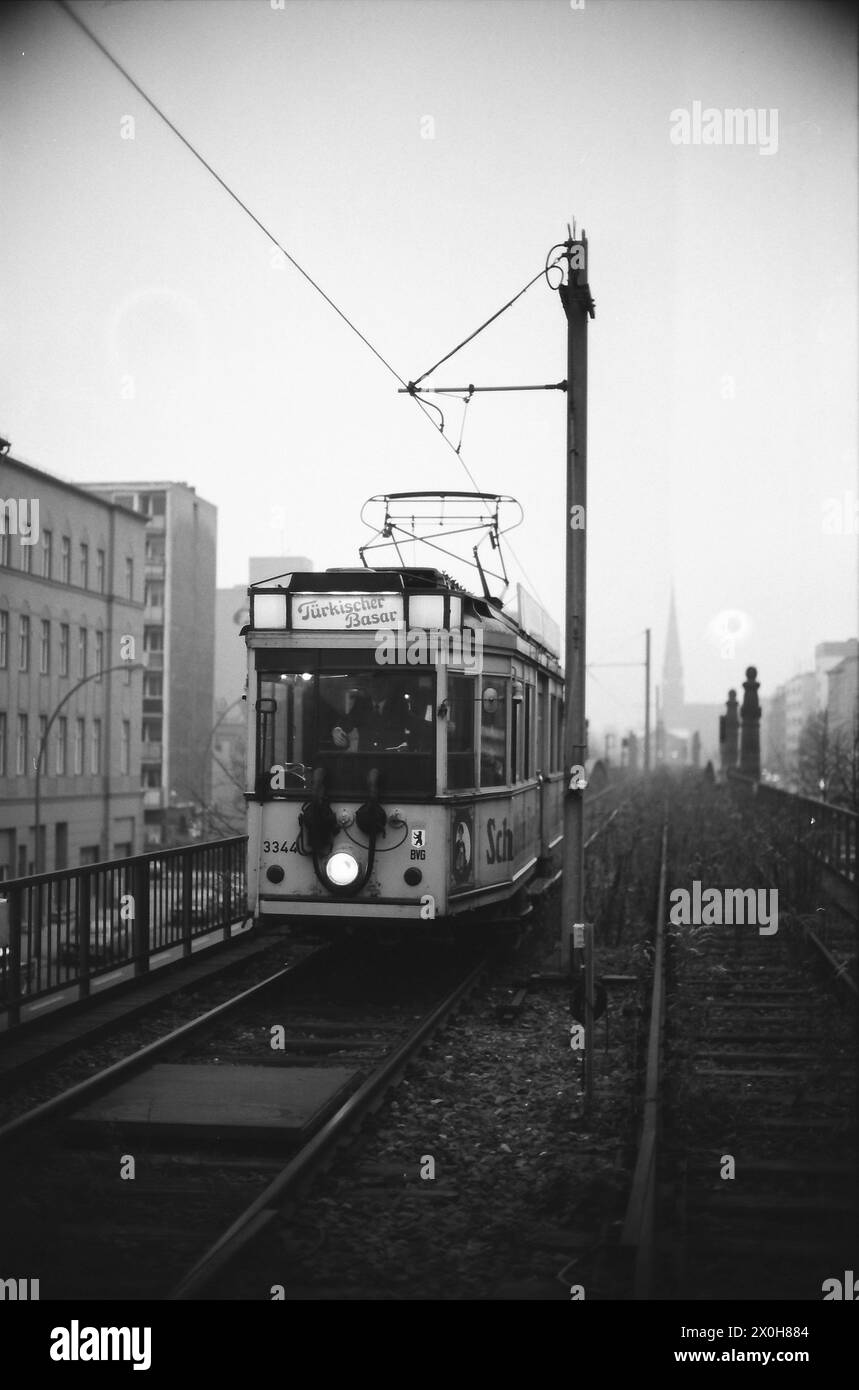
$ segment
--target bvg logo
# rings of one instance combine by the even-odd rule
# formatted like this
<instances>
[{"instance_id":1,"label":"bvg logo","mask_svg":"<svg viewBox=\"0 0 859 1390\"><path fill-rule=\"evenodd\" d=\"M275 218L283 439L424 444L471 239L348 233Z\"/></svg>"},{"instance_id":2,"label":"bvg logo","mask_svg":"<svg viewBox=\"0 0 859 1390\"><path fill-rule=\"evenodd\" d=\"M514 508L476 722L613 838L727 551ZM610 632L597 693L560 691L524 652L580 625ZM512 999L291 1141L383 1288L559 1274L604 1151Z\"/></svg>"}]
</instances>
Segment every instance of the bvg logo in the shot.
<instances>
[{"instance_id":1,"label":"bvg logo","mask_svg":"<svg viewBox=\"0 0 859 1390\"><path fill-rule=\"evenodd\" d=\"M39 1279L8 1278L0 1280L0 1300L21 1301L39 1301Z\"/></svg>"},{"instance_id":2,"label":"bvg logo","mask_svg":"<svg viewBox=\"0 0 859 1390\"><path fill-rule=\"evenodd\" d=\"M502 822L501 828L496 829L496 822L494 818L490 818L487 823L487 836L488 840L487 853L487 864L492 864L512 861L514 856L512 829L508 827L506 816Z\"/></svg>"}]
</instances>

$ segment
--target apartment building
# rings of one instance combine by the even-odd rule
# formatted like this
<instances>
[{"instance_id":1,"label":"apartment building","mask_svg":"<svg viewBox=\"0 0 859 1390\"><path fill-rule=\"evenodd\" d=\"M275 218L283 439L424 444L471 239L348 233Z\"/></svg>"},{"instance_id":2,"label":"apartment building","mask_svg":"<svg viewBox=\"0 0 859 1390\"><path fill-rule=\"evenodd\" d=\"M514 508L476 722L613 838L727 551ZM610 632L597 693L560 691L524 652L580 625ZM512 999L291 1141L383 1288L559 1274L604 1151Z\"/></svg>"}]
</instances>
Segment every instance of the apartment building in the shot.
<instances>
[{"instance_id":1,"label":"apartment building","mask_svg":"<svg viewBox=\"0 0 859 1390\"><path fill-rule=\"evenodd\" d=\"M143 647L144 520L125 507L6 455L0 461L0 878L10 878L133 854L143 849L143 801L140 784L143 675L138 665ZM38 846L36 826L36 760L40 746Z\"/></svg>"},{"instance_id":2,"label":"apartment building","mask_svg":"<svg viewBox=\"0 0 859 1390\"><path fill-rule=\"evenodd\" d=\"M141 757L146 847L186 844L206 833L205 812L211 793L210 746L212 731L217 510L212 504L198 497L194 488L180 482L116 482L89 485L89 490L135 512L145 520L143 643L147 668L144 680L141 732Z\"/></svg>"}]
</instances>

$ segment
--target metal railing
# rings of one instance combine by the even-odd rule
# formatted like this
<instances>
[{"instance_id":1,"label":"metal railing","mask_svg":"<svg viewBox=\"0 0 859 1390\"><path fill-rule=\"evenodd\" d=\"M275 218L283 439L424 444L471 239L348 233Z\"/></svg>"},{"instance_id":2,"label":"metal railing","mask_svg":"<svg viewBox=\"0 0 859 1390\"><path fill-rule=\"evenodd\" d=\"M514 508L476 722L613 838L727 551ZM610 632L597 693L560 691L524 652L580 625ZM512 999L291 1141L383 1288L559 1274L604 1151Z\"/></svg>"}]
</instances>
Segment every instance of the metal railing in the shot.
<instances>
[{"instance_id":1,"label":"metal railing","mask_svg":"<svg viewBox=\"0 0 859 1390\"><path fill-rule=\"evenodd\" d=\"M799 846L849 883L855 884L857 880L857 847L859 843L859 814L846 808L805 796L731 772L728 776L728 784L733 791L747 798L753 797L758 804L790 818L794 837Z\"/></svg>"},{"instance_id":2,"label":"metal railing","mask_svg":"<svg viewBox=\"0 0 859 1390\"><path fill-rule=\"evenodd\" d=\"M233 926L246 918L246 836L235 837L0 882L0 1012L9 1028L20 1024L22 1006L56 992L76 989L78 1000L87 997L96 978L129 966L133 975L146 974L153 958L170 951L189 957L194 939L222 930L225 941L231 936Z\"/></svg>"}]
</instances>

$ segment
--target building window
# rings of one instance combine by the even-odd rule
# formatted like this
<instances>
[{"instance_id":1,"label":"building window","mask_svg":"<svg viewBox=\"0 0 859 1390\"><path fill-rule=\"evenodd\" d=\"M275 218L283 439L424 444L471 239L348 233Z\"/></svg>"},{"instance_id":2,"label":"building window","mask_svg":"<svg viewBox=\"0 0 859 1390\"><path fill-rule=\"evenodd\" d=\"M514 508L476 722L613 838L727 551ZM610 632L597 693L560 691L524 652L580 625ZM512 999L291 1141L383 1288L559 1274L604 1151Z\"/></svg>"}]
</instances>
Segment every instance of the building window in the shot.
<instances>
[{"instance_id":1,"label":"building window","mask_svg":"<svg viewBox=\"0 0 859 1390\"><path fill-rule=\"evenodd\" d=\"M45 529L42 533L42 576L46 578L52 578L52 558L53 536L52 531Z\"/></svg>"},{"instance_id":2,"label":"building window","mask_svg":"<svg viewBox=\"0 0 859 1390\"><path fill-rule=\"evenodd\" d=\"M130 721L123 720L121 724L120 765L120 774L127 775L130 770L130 744L131 728Z\"/></svg>"},{"instance_id":3,"label":"building window","mask_svg":"<svg viewBox=\"0 0 859 1390\"><path fill-rule=\"evenodd\" d=\"M87 628L81 627L79 631L78 666L78 675L82 680L87 674Z\"/></svg>"},{"instance_id":4,"label":"building window","mask_svg":"<svg viewBox=\"0 0 859 1390\"><path fill-rule=\"evenodd\" d=\"M50 620L44 619L41 622L40 660L40 674L48 674L50 670Z\"/></svg>"},{"instance_id":5,"label":"building window","mask_svg":"<svg viewBox=\"0 0 859 1390\"><path fill-rule=\"evenodd\" d=\"M68 732L68 722L66 717L60 716L58 722L55 768L56 775L64 776L66 772Z\"/></svg>"},{"instance_id":6,"label":"building window","mask_svg":"<svg viewBox=\"0 0 859 1390\"><path fill-rule=\"evenodd\" d=\"M9 616L8 611L2 610L0 613L0 669L6 669L8 661L8 644Z\"/></svg>"},{"instance_id":7,"label":"building window","mask_svg":"<svg viewBox=\"0 0 859 1390\"><path fill-rule=\"evenodd\" d=\"M105 552L102 548L96 551L96 590L100 593L104 593L105 583Z\"/></svg>"},{"instance_id":8,"label":"building window","mask_svg":"<svg viewBox=\"0 0 859 1390\"><path fill-rule=\"evenodd\" d=\"M0 566L4 567L8 567L10 563L9 534L4 530L0 537Z\"/></svg>"},{"instance_id":9,"label":"building window","mask_svg":"<svg viewBox=\"0 0 859 1390\"><path fill-rule=\"evenodd\" d=\"M7 717L5 712L0 712L0 777L5 777L7 770Z\"/></svg>"},{"instance_id":10,"label":"building window","mask_svg":"<svg viewBox=\"0 0 859 1390\"><path fill-rule=\"evenodd\" d=\"M48 720L47 715L40 715L38 723L38 740L37 751L39 762L39 769L41 774L44 775L46 771L47 750L45 743Z\"/></svg>"},{"instance_id":11,"label":"building window","mask_svg":"<svg viewBox=\"0 0 859 1390\"><path fill-rule=\"evenodd\" d=\"M166 493L162 492L150 493L150 506L149 511L151 516L164 516L166 512Z\"/></svg>"},{"instance_id":12,"label":"building window","mask_svg":"<svg viewBox=\"0 0 859 1390\"><path fill-rule=\"evenodd\" d=\"M162 534L154 534L145 537L145 556L147 563L160 564L165 561L165 536Z\"/></svg>"},{"instance_id":13,"label":"building window","mask_svg":"<svg viewBox=\"0 0 859 1390\"><path fill-rule=\"evenodd\" d=\"M61 541L61 581L66 584L71 584L71 540L69 536L63 535Z\"/></svg>"},{"instance_id":14,"label":"building window","mask_svg":"<svg viewBox=\"0 0 859 1390\"><path fill-rule=\"evenodd\" d=\"M28 718L26 714L19 714L17 720L16 763L17 775L22 776L26 774L27 769L26 765L28 733Z\"/></svg>"},{"instance_id":15,"label":"building window","mask_svg":"<svg viewBox=\"0 0 859 1390\"><path fill-rule=\"evenodd\" d=\"M143 679L143 697L149 699L162 699L163 695L163 677L161 673L156 673L145 671Z\"/></svg>"},{"instance_id":16,"label":"building window","mask_svg":"<svg viewBox=\"0 0 859 1390\"><path fill-rule=\"evenodd\" d=\"M23 615L19 619L19 654L18 668L20 672L28 672L30 665L30 618Z\"/></svg>"},{"instance_id":17,"label":"building window","mask_svg":"<svg viewBox=\"0 0 859 1390\"><path fill-rule=\"evenodd\" d=\"M134 581L134 562L132 557L126 557L125 565L126 575L126 594L128 599L133 599Z\"/></svg>"},{"instance_id":18,"label":"building window","mask_svg":"<svg viewBox=\"0 0 859 1390\"><path fill-rule=\"evenodd\" d=\"M160 581L146 580L144 602L146 608L159 607L163 607L164 599L164 584Z\"/></svg>"},{"instance_id":19,"label":"building window","mask_svg":"<svg viewBox=\"0 0 859 1390\"><path fill-rule=\"evenodd\" d=\"M74 773L78 775L82 774L83 770L85 730L85 722L83 718L77 718L75 722L74 765Z\"/></svg>"},{"instance_id":20,"label":"building window","mask_svg":"<svg viewBox=\"0 0 859 1390\"><path fill-rule=\"evenodd\" d=\"M60 676L68 677L69 673L69 664L70 630L68 624L62 623L60 627L59 658L59 672Z\"/></svg>"},{"instance_id":21,"label":"building window","mask_svg":"<svg viewBox=\"0 0 859 1390\"><path fill-rule=\"evenodd\" d=\"M164 645L164 629L160 626L144 626L144 651L158 652L163 651Z\"/></svg>"},{"instance_id":22,"label":"building window","mask_svg":"<svg viewBox=\"0 0 859 1390\"><path fill-rule=\"evenodd\" d=\"M104 667L104 632L99 630L95 634L95 669L98 674L97 684L100 680Z\"/></svg>"},{"instance_id":23,"label":"building window","mask_svg":"<svg viewBox=\"0 0 859 1390\"><path fill-rule=\"evenodd\" d=\"M20 566L21 572L28 574L32 574L32 554L33 546L28 544L26 546L21 538L19 544L21 555Z\"/></svg>"},{"instance_id":24,"label":"building window","mask_svg":"<svg viewBox=\"0 0 859 1390\"><path fill-rule=\"evenodd\" d=\"M92 774L99 774L101 770L101 735L102 721L98 719L94 719L92 724L91 735L91 745L90 770Z\"/></svg>"}]
</instances>

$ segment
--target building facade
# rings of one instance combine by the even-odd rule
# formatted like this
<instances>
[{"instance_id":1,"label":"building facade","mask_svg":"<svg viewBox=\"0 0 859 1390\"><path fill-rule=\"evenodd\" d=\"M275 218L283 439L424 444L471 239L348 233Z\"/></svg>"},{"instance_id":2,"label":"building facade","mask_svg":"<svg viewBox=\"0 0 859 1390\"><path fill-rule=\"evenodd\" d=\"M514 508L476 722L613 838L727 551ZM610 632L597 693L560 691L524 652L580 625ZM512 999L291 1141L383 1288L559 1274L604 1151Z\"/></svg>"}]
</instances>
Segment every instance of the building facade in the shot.
<instances>
[{"instance_id":1,"label":"building facade","mask_svg":"<svg viewBox=\"0 0 859 1390\"><path fill-rule=\"evenodd\" d=\"M849 649L841 660L828 670L828 707L830 733L842 732L852 737L859 714L859 641L852 639L844 645Z\"/></svg>"},{"instance_id":2,"label":"building facade","mask_svg":"<svg viewBox=\"0 0 859 1390\"><path fill-rule=\"evenodd\" d=\"M213 704L217 511L212 504L198 497L193 487L172 481L89 484L89 490L145 517L143 641L147 669L144 679L141 733L142 778L146 848L187 843L206 834L205 813L211 794L210 746Z\"/></svg>"},{"instance_id":3,"label":"building facade","mask_svg":"<svg viewBox=\"0 0 859 1390\"><path fill-rule=\"evenodd\" d=\"M829 691L828 674L850 655L855 639L844 641L829 641L818 644L815 648L816 706L818 712L828 709Z\"/></svg>"},{"instance_id":4,"label":"building facade","mask_svg":"<svg viewBox=\"0 0 859 1390\"><path fill-rule=\"evenodd\" d=\"M796 769L802 730L807 721L817 710L818 679L815 672L804 672L794 676L785 683L785 767L791 775Z\"/></svg>"},{"instance_id":5,"label":"building facade","mask_svg":"<svg viewBox=\"0 0 859 1390\"><path fill-rule=\"evenodd\" d=\"M786 689L784 685L778 687L774 695L762 701L761 735L762 739L762 765L766 772L780 779L784 778L787 772L786 751Z\"/></svg>"},{"instance_id":6,"label":"building facade","mask_svg":"<svg viewBox=\"0 0 859 1390\"><path fill-rule=\"evenodd\" d=\"M133 854L143 849L143 800L140 783L143 674L139 666L143 644L144 520L127 509L11 457L0 458L0 878L10 878ZM40 802L38 850L36 826L36 756L46 734L39 775Z\"/></svg>"}]
</instances>

